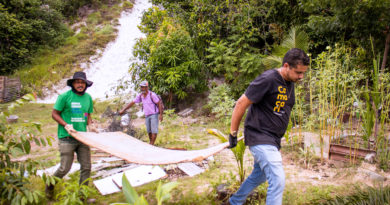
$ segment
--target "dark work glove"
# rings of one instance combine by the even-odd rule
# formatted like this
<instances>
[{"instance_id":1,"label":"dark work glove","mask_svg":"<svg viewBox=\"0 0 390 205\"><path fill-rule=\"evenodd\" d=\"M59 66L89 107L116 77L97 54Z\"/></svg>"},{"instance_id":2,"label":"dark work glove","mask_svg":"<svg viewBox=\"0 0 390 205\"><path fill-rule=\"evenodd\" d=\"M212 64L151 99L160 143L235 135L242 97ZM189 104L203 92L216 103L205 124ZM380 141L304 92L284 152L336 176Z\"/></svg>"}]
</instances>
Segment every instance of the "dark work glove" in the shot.
<instances>
[{"instance_id":1,"label":"dark work glove","mask_svg":"<svg viewBox=\"0 0 390 205\"><path fill-rule=\"evenodd\" d=\"M233 136L232 134L229 134L229 144L228 148L230 149L236 147L237 143L237 136Z\"/></svg>"}]
</instances>

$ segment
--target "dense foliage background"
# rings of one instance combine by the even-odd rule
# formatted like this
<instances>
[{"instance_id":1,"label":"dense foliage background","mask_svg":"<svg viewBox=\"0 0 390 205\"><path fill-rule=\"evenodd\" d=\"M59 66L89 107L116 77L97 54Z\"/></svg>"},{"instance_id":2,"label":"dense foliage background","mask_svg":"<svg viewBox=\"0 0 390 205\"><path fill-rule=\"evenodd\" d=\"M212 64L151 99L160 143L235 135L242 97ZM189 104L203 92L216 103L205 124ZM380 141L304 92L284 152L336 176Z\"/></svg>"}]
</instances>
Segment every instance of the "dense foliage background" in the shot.
<instances>
[{"instance_id":1,"label":"dense foliage background","mask_svg":"<svg viewBox=\"0 0 390 205\"><path fill-rule=\"evenodd\" d=\"M156 76L158 71L149 69L149 63L156 61L153 57L153 49L159 49L165 45L155 38L157 37L163 39L172 37L159 35L169 19L173 28L179 29L186 34L191 42L191 46L179 44L175 46L193 50L199 66L195 68L207 76L186 74L196 78L198 82L204 82L216 76L223 76L226 82L230 85L235 98L239 97L251 80L266 69L272 68L275 64L270 62L270 57L283 57L285 51L299 44L307 44L304 48L314 59L329 46L344 45L351 49L353 61L352 67L356 66L363 72L370 72L370 66L375 53L380 56L382 61L385 51L386 39L390 40L390 30L389 26L390 18L390 2L386 0L371 0L365 1L349 0L345 1L329 0L320 1L314 0L237 0L233 1L229 0L178 0L152 0L154 4L159 6L148 11L144 16L142 26L148 37L140 40L139 45L135 52L143 62L134 66L136 73L146 69L148 73L141 77L154 81L152 76ZM284 49L280 49L280 45L291 33L294 28L299 32L303 33L308 37L292 39L295 45L289 45ZM168 95L170 92L166 85L159 83L156 90ZM388 64L385 58L382 67L383 71ZM176 65L162 64L166 67L172 68ZM175 93L180 96L186 96L182 93ZM180 87L186 89L187 84Z\"/></svg>"},{"instance_id":2,"label":"dense foliage background","mask_svg":"<svg viewBox=\"0 0 390 205\"><path fill-rule=\"evenodd\" d=\"M387 60L390 41L390 0L348 0L344 1L332 0L180 0L151 0L156 6L144 14L141 27L148 37L139 40L134 52L140 61L132 65L134 80L138 76L151 82L153 90L162 95L169 96L168 101L185 99L190 93L211 89L207 106L217 118L229 121L229 111L234 108L232 102L239 98L253 79L265 70L280 67L284 55L290 48L300 48L306 51L311 58L311 65L304 80L296 86L296 103L290 126L318 132L322 135L331 136L332 140L341 139L341 130L356 130L357 136L353 143L360 144L359 140L364 141L361 146L378 151L378 160L381 168L387 170L390 166L388 161L390 154L385 148L389 140L386 136L386 128L389 122L390 88L389 64ZM371 145L370 140L376 142Z\"/></svg>"},{"instance_id":3,"label":"dense foliage background","mask_svg":"<svg viewBox=\"0 0 390 205\"><path fill-rule=\"evenodd\" d=\"M44 49L48 47L55 48L63 45L66 37L70 36L71 32L66 25L72 22L73 19L77 18L77 11L82 7L86 5L90 7L94 5L108 2L108 0L69 0L65 1L59 0L0 0L0 75L12 73L26 63L29 63L39 49Z\"/></svg>"}]
</instances>

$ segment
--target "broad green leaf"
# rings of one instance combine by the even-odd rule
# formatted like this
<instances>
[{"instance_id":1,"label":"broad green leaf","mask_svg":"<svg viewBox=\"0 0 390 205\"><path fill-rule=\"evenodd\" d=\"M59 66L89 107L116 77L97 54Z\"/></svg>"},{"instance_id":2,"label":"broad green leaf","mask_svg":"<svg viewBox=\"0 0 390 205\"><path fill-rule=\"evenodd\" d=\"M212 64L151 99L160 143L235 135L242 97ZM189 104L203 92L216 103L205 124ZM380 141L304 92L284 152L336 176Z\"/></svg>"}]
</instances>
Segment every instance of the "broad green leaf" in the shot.
<instances>
[{"instance_id":1,"label":"broad green leaf","mask_svg":"<svg viewBox=\"0 0 390 205\"><path fill-rule=\"evenodd\" d=\"M28 202L32 203L34 200L34 199L32 194L29 190L26 194L28 201Z\"/></svg>"},{"instance_id":2,"label":"broad green leaf","mask_svg":"<svg viewBox=\"0 0 390 205\"><path fill-rule=\"evenodd\" d=\"M46 142L44 138L39 138L41 142L42 146L46 146Z\"/></svg>"},{"instance_id":3,"label":"broad green leaf","mask_svg":"<svg viewBox=\"0 0 390 205\"><path fill-rule=\"evenodd\" d=\"M27 198L26 197L22 197L21 201L21 205L23 205L27 204Z\"/></svg>"},{"instance_id":4,"label":"broad green leaf","mask_svg":"<svg viewBox=\"0 0 390 205\"><path fill-rule=\"evenodd\" d=\"M8 191L8 200L10 201L12 199L13 195L15 189L12 187L10 187Z\"/></svg>"},{"instance_id":5,"label":"broad green leaf","mask_svg":"<svg viewBox=\"0 0 390 205\"><path fill-rule=\"evenodd\" d=\"M51 145L52 147L52 142L53 138L54 137L48 136L47 135L46 140L50 147Z\"/></svg>"},{"instance_id":6,"label":"broad green leaf","mask_svg":"<svg viewBox=\"0 0 390 205\"><path fill-rule=\"evenodd\" d=\"M133 204L137 201L139 197L137 193L133 187L132 187L124 173L123 172L122 181L122 189L125 196L127 202L131 204Z\"/></svg>"},{"instance_id":7,"label":"broad green leaf","mask_svg":"<svg viewBox=\"0 0 390 205\"><path fill-rule=\"evenodd\" d=\"M148 205L148 203L143 195L140 196L142 197L139 197L135 204L136 205Z\"/></svg>"},{"instance_id":8,"label":"broad green leaf","mask_svg":"<svg viewBox=\"0 0 390 205\"><path fill-rule=\"evenodd\" d=\"M35 204L36 203L40 202L39 201L39 196L37 192L34 192L33 195Z\"/></svg>"},{"instance_id":9,"label":"broad green leaf","mask_svg":"<svg viewBox=\"0 0 390 205\"><path fill-rule=\"evenodd\" d=\"M41 127L41 123L38 122L34 122L32 123L36 129L40 132L42 132Z\"/></svg>"},{"instance_id":10,"label":"broad green leaf","mask_svg":"<svg viewBox=\"0 0 390 205\"><path fill-rule=\"evenodd\" d=\"M207 129L207 131L208 133L213 135L217 137L222 143L223 141L223 143L228 141L227 137L222 133L218 130L216 129Z\"/></svg>"},{"instance_id":11,"label":"broad green leaf","mask_svg":"<svg viewBox=\"0 0 390 205\"><path fill-rule=\"evenodd\" d=\"M10 149L11 154L13 157L17 157L18 155L23 154L23 150L21 148L17 147L14 147Z\"/></svg>"},{"instance_id":12,"label":"broad green leaf","mask_svg":"<svg viewBox=\"0 0 390 205\"><path fill-rule=\"evenodd\" d=\"M41 144L39 140L38 140L36 136L34 136L33 139L36 145L40 146Z\"/></svg>"},{"instance_id":13,"label":"broad green leaf","mask_svg":"<svg viewBox=\"0 0 390 205\"><path fill-rule=\"evenodd\" d=\"M23 147L27 155L28 153L29 155L31 148L30 141L29 140L25 140L23 144Z\"/></svg>"},{"instance_id":14,"label":"broad green leaf","mask_svg":"<svg viewBox=\"0 0 390 205\"><path fill-rule=\"evenodd\" d=\"M9 149L7 147L2 144L0 144L0 150L1 152L5 152Z\"/></svg>"},{"instance_id":15,"label":"broad green leaf","mask_svg":"<svg viewBox=\"0 0 390 205\"><path fill-rule=\"evenodd\" d=\"M167 183L163 185L162 184L161 191L162 195L161 196L161 203L171 198L171 196L170 191L180 184L177 182L170 182L168 183Z\"/></svg>"}]
</instances>

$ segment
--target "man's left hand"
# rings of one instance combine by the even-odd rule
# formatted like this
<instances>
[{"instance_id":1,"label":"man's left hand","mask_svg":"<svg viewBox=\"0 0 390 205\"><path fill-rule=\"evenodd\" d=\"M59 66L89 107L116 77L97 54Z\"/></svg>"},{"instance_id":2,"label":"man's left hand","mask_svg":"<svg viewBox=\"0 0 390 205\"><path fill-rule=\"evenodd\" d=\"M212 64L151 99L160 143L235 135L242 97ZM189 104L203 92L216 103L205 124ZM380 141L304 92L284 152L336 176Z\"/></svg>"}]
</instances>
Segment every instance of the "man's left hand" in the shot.
<instances>
[{"instance_id":1,"label":"man's left hand","mask_svg":"<svg viewBox=\"0 0 390 205\"><path fill-rule=\"evenodd\" d=\"M162 123L163 119L163 115L159 115L159 119Z\"/></svg>"},{"instance_id":2,"label":"man's left hand","mask_svg":"<svg viewBox=\"0 0 390 205\"><path fill-rule=\"evenodd\" d=\"M91 123L93 124L88 125L88 127L87 127L89 132L92 132L99 133L98 129L96 128L95 124Z\"/></svg>"}]
</instances>

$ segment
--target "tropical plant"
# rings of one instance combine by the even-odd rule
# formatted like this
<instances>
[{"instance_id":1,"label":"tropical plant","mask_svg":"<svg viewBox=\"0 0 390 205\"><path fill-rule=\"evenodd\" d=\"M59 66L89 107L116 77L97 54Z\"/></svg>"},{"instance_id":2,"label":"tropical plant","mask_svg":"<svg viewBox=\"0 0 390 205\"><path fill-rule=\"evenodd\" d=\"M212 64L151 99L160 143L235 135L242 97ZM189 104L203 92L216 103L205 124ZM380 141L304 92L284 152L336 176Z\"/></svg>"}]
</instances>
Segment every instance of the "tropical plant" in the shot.
<instances>
[{"instance_id":1,"label":"tropical plant","mask_svg":"<svg viewBox=\"0 0 390 205\"><path fill-rule=\"evenodd\" d=\"M84 184L79 185L79 182L77 180L73 180L69 181L59 180L59 183L56 185L65 188L60 191L60 192L56 194L56 198L59 202L58 204L64 205L71 204L78 204L80 205L85 204L86 200L92 195L97 195L97 190ZM92 179L86 179L89 181Z\"/></svg>"},{"instance_id":2,"label":"tropical plant","mask_svg":"<svg viewBox=\"0 0 390 205\"><path fill-rule=\"evenodd\" d=\"M263 62L267 70L268 69L277 68L281 66L282 65L283 57L287 52L289 50L293 48L298 48L303 50L307 52L309 48L309 38L305 31L302 28L298 27L292 27L289 32L287 36L283 39L282 43L279 45L274 46L273 50L272 51L272 55L268 56L264 58Z\"/></svg>"},{"instance_id":3,"label":"tropical plant","mask_svg":"<svg viewBox=\"0 0 390 205\"><path fill-rule=\"evenodd\" d=\"M30 183L26 176L35 174L39 163L30 159L22 162L14 160L13 159L22 155L29 154L31 150L31 143L35 142L36 145L41 146L51 145L51 137L42 138L36 134L41 131L40 123L24 123L20 126L11 125L7 122L7 118L13 113L15 108L21 106L25 103L36 100L32 94L28 94L10 104L4 111L0 112L0 194L0 204L39 204L42 202L43 196L42 192L37 190L31 190L25 186Z\"/></svg>"},{"instance_id":4,"label":"tropical plant","mask_svg":"<svg viewBox=\"0 0 390 205\"><path fill-rule=\"evenodd\" d=\"M241 183L244 182L245 178L245 177L244 156L246 147L244 141L240 139L238 140L237 146L231 149L235 157L237 164L240 181ZM219 131L215 129L207 129L208 133L213 135L217 137L220 141L224 143L228 141L227 138L224 134Z\"/></svg>"},{"instance_id":5,"label":"tropical plant","mask_svg":"<svg viewBox=\"0 0 390 205\"><path fill-rule=\"evenodd\" d=\"M148 203L143 195L139 196L135 189L132 187L127 178L123 173L122 179L123 193L125 196L127 203L113 203L110 205L123 205L127 204L132 205L148 205ZM162 205L163 202L168 200L172 197L170 193L171 190L175 188L178 184L178 182L170 182L162 185L161 181L160 180L156 191L156 195L157 203L158 205Z\"/></svg>"}]
</instances>

